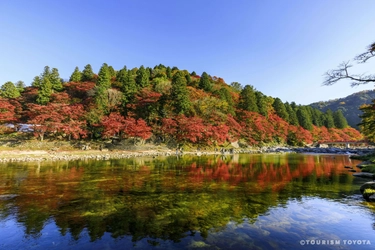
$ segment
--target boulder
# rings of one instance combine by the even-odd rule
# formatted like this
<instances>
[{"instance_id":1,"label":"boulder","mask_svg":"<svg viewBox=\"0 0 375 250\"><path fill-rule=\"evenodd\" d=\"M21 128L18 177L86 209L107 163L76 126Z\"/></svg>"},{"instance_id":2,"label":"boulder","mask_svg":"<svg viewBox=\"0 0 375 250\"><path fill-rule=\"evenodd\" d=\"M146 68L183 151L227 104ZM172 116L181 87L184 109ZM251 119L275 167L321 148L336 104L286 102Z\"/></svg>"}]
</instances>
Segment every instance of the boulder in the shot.
<instances>
[{"instance_id":1,"label":"boulder","mask_svg":"<svg viewBox=\"0 0 375 250\"><path fill-rule=\"evenodd\" d=\"M356 166L361 169L368 165L373 164L372 162L368 161L363 161L365 162L361 162L361 163Z\"/></svg>"},{"instance_id":2,"label":"boulder","mask_svg":"<svg viewBox=\"0 0 375 250\"><path fill-rule=\"evenodd\" d=\"M371 182L367 182L363 184L360 188L360 191L362 195L365 200L369 201L369 197L373 194L375 193L375 182L373 181Z\"/></svg>"},{"instance_id":3,"label":"boulder","mask_svg":"<svg viewBox=\"0 0 375 250\"><path fill-rule=\"evenodd\" d=\"M359 173L355 173L352 175L356 177L367 178L374 179L374 175L375 176L373 173L361 172Z\"/></svg>"}]
</instances>

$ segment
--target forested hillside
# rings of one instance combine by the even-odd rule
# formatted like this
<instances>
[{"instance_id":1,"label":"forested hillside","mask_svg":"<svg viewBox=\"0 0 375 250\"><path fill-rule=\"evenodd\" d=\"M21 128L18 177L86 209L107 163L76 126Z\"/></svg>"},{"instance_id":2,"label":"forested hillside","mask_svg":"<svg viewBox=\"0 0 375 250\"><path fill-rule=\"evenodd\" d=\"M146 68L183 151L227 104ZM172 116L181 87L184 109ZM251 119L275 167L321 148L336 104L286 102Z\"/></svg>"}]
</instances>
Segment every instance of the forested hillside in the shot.
<instances>
[{"instance_id":1,"label":"forested hillside","mask_svg":"<svg viewBox=\"0 0 375 250\"><path fill-rule=\"evenodd\" d=\"M249 85L243 86L235 81L228 85L222 78L208 75L205 71L200 76L194 72L158 65L152 68L142 66L128 70L126 66L118 70L104 63L96 75L88 63L81 72L77 66L67 82L62 80L57 69L46 66L41 74L35 77L30 87L25 87L22 81L16 83L8 82L1 86L0 115L1 133L13 133L6 124L26 123L32 125L34 136L40 139L78 140L85 139L101 140L113 137L128 138L140 142L150 140L157 143L210 145L221 146L237 140L243 146L270 143L287 143L291 145L301 145L323 140L354 140L361 139L361 134L355 129L348 127L346 120L340 111L334 112L330 111L322 112L309 106L303 106L293 103L284 103L278 98L269 97Z\"/></svg>"},{"instance_id":2,"label":"forested hillside","mask_svg":"<svg viewBox=\"0 0 375 250\"><path fill-rule=\"evenodd\" d=\"M346 97L333 100L325 101L318 102L310 104L311 107L318 109L323 112L325 112L329 109L333 111L341 110L349 125L354 128L358 129L358 125L361 121L361 117L358 117L364 113L358 108L364 104L371 104L373 99L375 99L375 90L366 90L368 91L363 91L355 93Z\"/></svg>"}]
</instances>

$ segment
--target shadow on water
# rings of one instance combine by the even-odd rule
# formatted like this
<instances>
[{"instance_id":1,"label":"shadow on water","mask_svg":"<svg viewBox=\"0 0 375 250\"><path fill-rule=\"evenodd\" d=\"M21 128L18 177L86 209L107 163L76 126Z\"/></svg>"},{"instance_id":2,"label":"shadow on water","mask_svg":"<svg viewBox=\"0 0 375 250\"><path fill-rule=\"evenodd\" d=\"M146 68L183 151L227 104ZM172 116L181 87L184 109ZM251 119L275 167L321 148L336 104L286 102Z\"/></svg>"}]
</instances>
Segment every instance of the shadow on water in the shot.
<instances>
[{"instance_id":1,"label":"shadow on water","mask_svg":"<svg viewBox=\"0 0 375 250\"><path fill-rule=\"evenodd\" d=\"M235 155L224 158L217 156L195 157L186 156L151 159L144 158L120 160L15 164L11 163L0 166L0 240L0 247L28 248L30 242L21 239L25 237L40 249L51 244L58 250L71 245L84 249L95 247L114 249L121 247L138 248L168 248L172 249L191 248L221 249L301 248L300 241L310 238L340 239L354 235L358 239L372 239L375 245L373 207L362 200L358 190L361 183L343 168L349 164L355 166L356 162L352 162L345 156L284 154L280 155ZM353 219L365 224L360 227Z\"/></svg>"}]
</instances>

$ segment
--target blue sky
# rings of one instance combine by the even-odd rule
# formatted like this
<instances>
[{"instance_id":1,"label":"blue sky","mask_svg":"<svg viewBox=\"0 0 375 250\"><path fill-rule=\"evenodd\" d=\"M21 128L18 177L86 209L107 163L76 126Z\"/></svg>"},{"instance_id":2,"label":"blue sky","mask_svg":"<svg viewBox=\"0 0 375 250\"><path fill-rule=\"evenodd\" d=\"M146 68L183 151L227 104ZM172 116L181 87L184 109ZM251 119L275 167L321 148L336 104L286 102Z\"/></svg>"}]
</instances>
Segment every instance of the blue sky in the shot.
<instances>
[{"instance_id":1,"label":"blue sky","mask_svg":"<svg viewBox=\"0 0 375 250\"><path fill-rule=\"evenodd\" d=\"M68 78L77 65L81 70L87 64L91 64L96 73L104 62L119 70L125 65L129 68L144 66L153 67L161 63L167 66L174 66L201 74L204 71L213 76L222 77L229 84L235 80L243 85L250 84L266 95L280 98L284 101L306 104L318 101L339 98L361 90L374 89L374 85L369 84L351 88L348 82L342 82L330 87L321 87L324 72L364 51L369 44L375 41L375 0L237 0L233 1L213 0L124 0L120 1L78 0L49 1L35 0L0 0L0 84L10 81L22 80L27 84L31 83L33 78L41 73L46 65L59 69L61 77ZM358 68L358 72L374 73L375 63L371 62Z\"/></svg>"}]
</instances>

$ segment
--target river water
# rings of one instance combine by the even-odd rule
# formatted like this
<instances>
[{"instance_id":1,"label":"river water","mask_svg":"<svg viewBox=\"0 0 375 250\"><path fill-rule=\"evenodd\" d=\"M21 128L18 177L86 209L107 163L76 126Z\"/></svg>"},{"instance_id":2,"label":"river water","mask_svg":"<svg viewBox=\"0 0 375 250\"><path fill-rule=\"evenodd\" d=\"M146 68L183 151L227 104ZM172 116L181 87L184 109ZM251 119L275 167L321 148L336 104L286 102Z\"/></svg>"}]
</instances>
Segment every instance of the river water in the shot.
<instances>
[{"instance_id":1,"label":"river water","mask_svg":"<svg viewBox=\"0 0 375 250\"><path fill-rule=\"evenodd\" d=\"M0 249L198 249L375 249L375 210L372 203L365 202L359 192L359 186L367 180L353 177L345 166L354 166L360 162L338 155L286 154L269 154L265 155L244 155L195 157L191 156L159 158L138 158L122 160L26 163L11 163L0 165Z\"/></svg>"}]
</instances>

